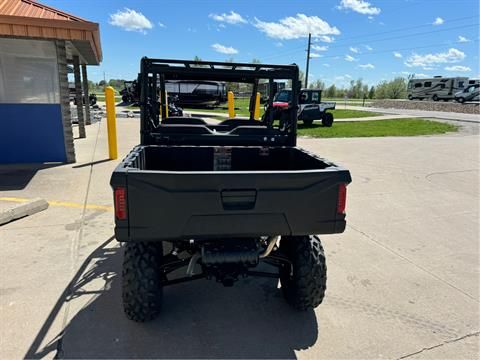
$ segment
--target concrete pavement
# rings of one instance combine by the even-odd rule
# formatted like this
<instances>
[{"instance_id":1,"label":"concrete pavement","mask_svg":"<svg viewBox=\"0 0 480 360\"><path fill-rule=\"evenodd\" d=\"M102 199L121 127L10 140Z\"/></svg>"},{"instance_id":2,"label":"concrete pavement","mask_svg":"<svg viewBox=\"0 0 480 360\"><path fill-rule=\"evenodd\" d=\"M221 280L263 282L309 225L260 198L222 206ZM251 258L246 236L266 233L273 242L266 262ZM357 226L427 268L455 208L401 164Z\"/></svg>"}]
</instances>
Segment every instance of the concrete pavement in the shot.
<instances>
[{"instance_id":1,"label":"concrete pavement","mask_svg":"<svg viewBox=\"0 0 480 360\"><path fill-rule=\"evenodd\" d=\"M435 136L396 138L300 139L300 146L350 168L354 182L348 188L348 226L345 234L322 236L328 263L328 288L324 303L314 311L299 313L286 306L275 281L267 279L245 279L229 289L207 279L166 288L163 314L152 323L138 324L126 320L121 309L120 281L122 249L113 238L112 194L108 183L111 172L119 161L107 161L106 128L103 122L88 127L87 139L76 140L78 164L35 168L33 172L27 167L0 167L0 196L40 197L67 205L51 206L45 211L0 227L2 250L0 254L0 358L40 357L89 358L292 358L308 359L329 358L437 358L466 359L477 358L479 353L479 131ZM138 119L120 119L118 125L120 159L139 141Z\"/></svg>"}]
</instances>

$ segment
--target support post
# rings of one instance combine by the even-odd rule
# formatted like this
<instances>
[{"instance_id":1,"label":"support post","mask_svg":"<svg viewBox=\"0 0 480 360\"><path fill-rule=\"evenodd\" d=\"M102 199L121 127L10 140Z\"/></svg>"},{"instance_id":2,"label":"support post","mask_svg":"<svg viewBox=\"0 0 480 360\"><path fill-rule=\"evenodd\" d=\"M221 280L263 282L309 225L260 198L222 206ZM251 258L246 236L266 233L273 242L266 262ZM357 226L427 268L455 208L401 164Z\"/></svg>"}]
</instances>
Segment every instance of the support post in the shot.
<instances>
[{"instance_id":1,"label":"support post","mask_svg":"<svg viewBox=\"0 0 480 360\"><path fill-rule=\"evenodd\" d=\"M257 92L256 95L255 107L254 116L255 120L260 120L260 99L261 95L260 92Z\"/></svg>"},{"instance_id":2,"label":"support post","mask_svg":"<svg viewBox=\"0 0 480 360\"><path fill-rule=\"evenodd\" d=\"M68 163L73 163L76 161L74 144L70 109L69 92L68 80L67 65L66 49L64 40L57 40L56 42L59 84L60 104L62 116L63 130L66 154L66 159Z\"/></svg>"},{"instance_id":3,"label":"support post","mask_svg":"<svg viewBox=\"0 0 480 360\"><path fill-rule=\"evenodd\" d=\"M233 118L235 117L234 100L234 95L232 91L230 91L227 93L228 107L228 112L229 118Z\"/></svg>"},{"instance_id":4,"label":"support post","mask_svg":"<svg viewBox=\"0 0 480 360\"><path fill-rule=\"evenodd\" d=\"M85 99L85 113L86 125L91 125L90 105L89 94L88 81L87 72L87 68L86 64L82 64L82 78L83 92Z\"/></svg>"},{"instance_id":5,"label":"support post","mask_svg":"<svg viewBox=\"0 0 480 360\"><path fill-rule=\"evenodd\" d=\"M118 155L117 150L117 140L116 125L115 102L114 90L112 86L105 87L105 99L106 103L107 123L108 141L109 149L109 159L113 160L117 159Z\"/></svg>"},{"instance_id":6,"label":"support post","mask_svg":"<svg viewBox=\"0 0 480 360\"><path fill-rule=\"evenodd\" d=\"M77 113L79 129L79 138L86 138L85 124L83 111L82 90L80 71L79 56L73 56L74 75L75 87L75 96L77 109Z\"/></svg>"}]
</instances>

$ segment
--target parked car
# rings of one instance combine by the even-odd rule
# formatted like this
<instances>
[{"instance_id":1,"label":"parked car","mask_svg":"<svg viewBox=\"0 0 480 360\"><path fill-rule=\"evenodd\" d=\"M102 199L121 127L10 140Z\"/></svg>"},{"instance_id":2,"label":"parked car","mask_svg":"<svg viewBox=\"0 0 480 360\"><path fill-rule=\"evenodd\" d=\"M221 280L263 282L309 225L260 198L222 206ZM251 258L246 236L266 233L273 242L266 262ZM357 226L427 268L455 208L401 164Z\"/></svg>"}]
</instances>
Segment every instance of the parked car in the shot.
<instances>
[{"instance_id":1,"label":"parked car","mask_svg":"<svg viewBox=\"0 0 480 360\"><path fill-rule=\"evenodd\" d=\"M110 183L113 189L116 239L125 243L122 277L123 308L128 318L140 322L154 319L160 311L164 286L205 278L230 286L243 277L259 276L279 279L285 299L292 306L301 310L317 307L323 300L326 288L326 270L325 255L318 234L342 233L346 226L345 202L347 185L352 181L348 170L296 146L296 130L299 81L298 65L272 65L151 59L143 57L141 61L141 73L139 78L141 117L140 142L113 171ZM202 118L186 117L167 117L164 107L166 95L165 82L155 83L148 80L157 77L165 79L196 79L251 83L253 87L250 100L250 119L229 119L213 124L206 123ZM283 111L283 127L273 122L273 112L259 121L253 118L258 79L274 80L287 78L292 84L290 108ZM267 269L258 267L266 263Z\"/></svg>"},{"instance_id":2,"label":"parked car","mask_svg":"<svg viewBox=\"0 0 480 360\"><path fill-rule=\"evenodd\" d=\"M468 102L473 101L480 101L480 84L474 84L467 87L467 88L462 91L455 93L455 100L460 103Z\"/></svg>"}]
</instances>

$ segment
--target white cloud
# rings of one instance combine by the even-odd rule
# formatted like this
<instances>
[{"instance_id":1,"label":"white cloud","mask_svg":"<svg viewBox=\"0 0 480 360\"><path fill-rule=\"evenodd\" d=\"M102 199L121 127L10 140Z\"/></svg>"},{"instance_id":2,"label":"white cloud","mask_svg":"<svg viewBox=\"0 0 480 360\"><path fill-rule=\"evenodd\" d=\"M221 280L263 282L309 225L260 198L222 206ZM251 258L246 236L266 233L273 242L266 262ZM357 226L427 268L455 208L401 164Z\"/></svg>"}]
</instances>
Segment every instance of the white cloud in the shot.
<instances>
[{"instance_id":1,"label":"white cloud","mask_svg":"<svg viewBox=\"0 0 480 360\"><path fill-rule=\"evenodd\" d=\"M216 21L229 23L230 24L234 24L247 23L247 21L239 14L231 10L229 14L225 13L219 14L209 14L209 17Z\"/></svg>"},{"instance_id":2,"label":"white cloud","mask_svg":"<svg viewBox=\"0 0 480 360\"><path fill-rule=\"evenodd\" d=\"M454 48L450 48L447 52L432 54L428 54L420 55L415 53L406 60L405 65L409 67L426 67L431 66L436 64L449 63L455 63L461 61L466 57L465 53L459 50Z\"/></svg>"},{"instance_id":3,"label":"white cloud","mask_svg":"<svg viewBox=\"0 0 480 360\"><path fill-rule=\"evenodd\" d=\"M283 47L283 43L281 42L276 42L275 45L277 47Z\"/></svg>"},{"instance_id":4,"label":"white cloud","mask_svg":"<svg viewBox=\"0 0 480 360\"><path fill-rule=\"evenodd\" d=\"M375 7L370 3L366 1L362 0L341 0L340 5L336 8L343 9L348 9L357 12L361 14L370 15L376 15L380 14L381 10L380 8Z\"/></svg>"},{"instance_id":5,"label":"white cloud","mask_svg":"<svg viewBox=\"0 0 480 360\"><path fill-rule=\"evenodd\" d=\"M327 46L311 45L311 48L316 51L326 51L328 50L328 46Z\"/></svg>"},{"instance_id":6,"label":"white cloud","mask_svg":"<svg viewBox=\"0 0 480 360\"><path fill-rule=\"evenodd\" d=\"M127 31L133 31L140 32L145 34L147 29L152 29L153 25L151 21L145 17L142 13L136 11L128 8L124 8L123 10L119 10L115 13L110 15L110 20L109 22L111 25L120 27Z\"/></svg>"},{"instance_id":7,"label":"white cloud","mask_svg":"<svg viewBox=\"0 0 480 360\"><path fill-rule=\"evenodd\" d=\"M359 53L359 49L354 47L349 47L349 50L354 53Z\"/></svg>"},{"instance_id":8,"label":"white cloud","mask_svg":"<svg viewBox=\"0 0 480 360\"><path fill-rule=\"evenodd\" d=\"M415 76L415 78L429 78L430 76L431 75L420 73L418 74L414 74Z\"/></svg>"},{"instance_id":9,"label":"white cloud","mask_svg":"<svg viewBox=\"0 0 480 360\"><path fill-rule=\"evenodd\" d=\"M344 60L350 62L358 61L358 59L356 59L356 58L352 56L347 54L346 56L345 54Z\"/></svg>"},{"instance_id":10,"label":"white cloud","mask_svg":"<svg viewBox=\"0 0 480 360\"><path fill-rule=\"evenodd\" d=\"M238 53L238 50L232 47L229 47L216 43L210 46L217 52L225 54L233 55Z\"/></svg>"},{"instance_id":11,"label":"white cloud","mask_svg":"<svg viewBox=\"0 0 480 360\"><path fill-rule=\"evenodd\" d=\"M164 28L167 26L161 22L159 22L157 23L159 27Z\"/></svg>"},{"instance_id":12,"label":"white cloud","mask_svg":"<svg viewBox=\"0 0 480 360\"><path fill-rule=\"evenodd\" d=\"M343 74L345 75L336 76L335 75L334 80L338 80L343 81L347 79L351 79L352 77L352 76L348 74Z\"/></svg>"},{"instance_id":13,"label":"white cloud","mask_svg":"<svg viewBox=\"0 0 480 360\"><path fill-rule=\"evenodd\" d=\"M463 36L458 36L458 42L463 43L468 42L472 41Z\"/></svg>"},{"instance_id":14,"label":"white cloud","mask_svg":"<svg viewBox=\"0 0 480 360\"><path fill-rule=\"evenodd\" d=\"M440 17L437 17L433 23L431 24L436 25L442 25L444 23L444 19Z\"/></svg>"},{"instance_id":15,"label":"white cloud","mask_svg":"<svg viewBox=\"0 0 480 360\"><path fill-rule=\"evenodd\" d=\"M330 36L324 35L317 38L319 39L316 40L327 43L332 43L334 42L334 38Z\"/></svg>"},{"instance_id":16,"label":"white cloud","mask_svg":"<svg viewBox=\"0 0 480 360\"><path fill-rule=\"evenodd\" d=\"M456 65L457 66L453 66L445 67L445 70L449 71L458 72L467 72L471 71L471 68L466 66Z\"/></svg>"},{"instance_id":17,"label":"white cloud","mask_svg":"<svg viewBox=\"0 0 480 360\"><path fill-rule=\"evenodd\" d=\"M327 22L316 16L308 16L304 14L298 14L294 18L292 16L281 19L277 22L265 22L255 18L254 26L271 38L275 38L283 40L296 39L307 37L310 32L312 37L321 39L325 35L340 35L340 30L334 26L330 26Z\"/></svg>"},{"instance_id":18,"label":"white cloud","mask_svg":"<svg viewBox=\"0 0 480 360\"><path fill-rule=\"evenodd\" d=\"M323 57L323 55L316 53L310 53L310 58L318 58Z\"/></svg>"},{"instance_id":19,"label":"white cloud","mask_svg":"<svg viewBox=\"0 0 480 360\"><path fill-rule=\"evenodd\" d=\"M428 67L424 67L421 69L428 71L436 69L433 67L430 67L426 66Z\"/></svg>"},{"instance_id":20,"label":"white cloud","mask_svg":"<svg viewBox=\"0 0 480 360\"><path fill-rule=\"evenodd\" d=\"M368 64L364 64L358 66L361 68L366 69L373 69L376 67L373 64L369 63Z\"/></svg>"},{"instance_id":21,"label":"white cloud","mask_svg":"<svg viewBox=\"0 0 480 360\"><path fill-rule=\"evenodd\" d=\"M393 52L393 56L397 58L401 58L404 56L399 52Z\"/></svg>"},{"instance_id":22,"label":"white cloud","mask_svg":"<svg viewBox=\"0 0 480 360\"><path fill-rule=\"evenodd\" d=\"M326 67L330 67L330 64L326 63L323 63L325 64L321 64Z\"/></svg>"},{"instance_id":23,"label":"white cloud","mask_svg":"<svg viewBox=\"0 0 480 360\"><path fill-rule=\"evenodd\" d=\"M374 49L372 47L368 45L364 45L365 49L369 50L367 51L371 51Z\"/></svg>"}]
</instances>

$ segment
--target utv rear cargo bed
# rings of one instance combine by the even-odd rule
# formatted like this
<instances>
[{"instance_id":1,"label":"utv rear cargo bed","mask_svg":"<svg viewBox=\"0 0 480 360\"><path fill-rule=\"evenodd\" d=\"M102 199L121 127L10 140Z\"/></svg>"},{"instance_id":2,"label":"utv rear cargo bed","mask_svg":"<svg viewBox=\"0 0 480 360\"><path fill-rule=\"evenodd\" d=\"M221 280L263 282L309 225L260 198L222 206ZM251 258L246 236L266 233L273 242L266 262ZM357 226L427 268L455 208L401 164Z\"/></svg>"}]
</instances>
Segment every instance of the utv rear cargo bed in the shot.
<instances>
[{"instance_id":1,"label":"utv rear cargo bed","mask_svg":"<svg viewBox=\"0 0 480 360\"><path fill-rule=\"evenodd\" d=\"M125 189L127 217L124 221L117 219L116 236L119 241L152 241L211 238L341 233L345 227L345 215L336 206L343 195L344 187L351 181L349 172L345 169L296 147L251 147L181 146L151 146L137 146L117 168L113 174L111 184L114 189Z\"/></svg>"}]
</instances>

